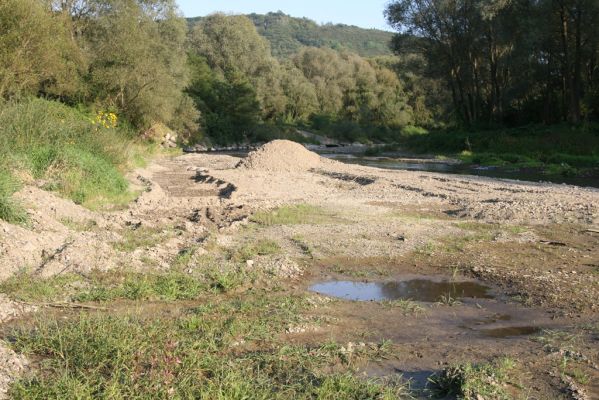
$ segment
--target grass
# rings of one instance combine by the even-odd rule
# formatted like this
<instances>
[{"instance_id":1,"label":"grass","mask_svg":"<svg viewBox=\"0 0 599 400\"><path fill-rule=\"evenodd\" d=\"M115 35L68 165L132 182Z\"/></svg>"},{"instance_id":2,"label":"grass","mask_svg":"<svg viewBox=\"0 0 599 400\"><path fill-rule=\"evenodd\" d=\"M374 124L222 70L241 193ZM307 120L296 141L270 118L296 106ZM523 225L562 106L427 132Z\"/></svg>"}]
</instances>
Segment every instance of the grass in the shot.
<instances>
[{"instance_id":1,"label":"grass","mask_svg":"<svg viewBox=\"0 0 599 400\"><path fill-rule=\"evenodd\" d=\"M404 315L411 315L424 313L425 309L417 303L411 300L396 299L398 300L392 300L382 301L381 303L384 307L391 308L400 309Z\"/></svg>"},{"instance_id":2,"label":"grass","mask_svg":"<svg viewBox=\"0 0 599 400\"><path fill-rule=\"evenodd\" d=\"M40 99L26 99L19 102L4 103L0 109L0 218L13 223L23 222L24 214L10 196L14 192L17 181L16 176L26 176L44 182L44 187L89 208L96 209L129 203L137 194L130 191L122 172L140 163L149 154L155 152L155 147L135 142L135 134L124 124L115 128L104 128L92 123L92 116L57 102Z\"/></svg>"},{"instance_id":3,"label":"grass","mask_svg":"<svg viewBox=\"0 0 599 400\"><path fill-rule=\"evenodd\" d=\"M27 222L28 218L25 211L12 197L13 193L18 189L18 184L14 178L6 170L2 169L2 165L0 165L0 220L15 224L23 224Z\"/></svg>"},{"instance_id":4,"label":"grass","mask_svg":"<svg viewBox=\"0 0 599 400\"><path fill-rule=\"evenodd\" d=\"M286 225L298 225L307 224L314 225L330 223L336 221L334 215L320 207L304 204L283 206L273 211L265 212L258 212L251 217L251 221L263 226Z\"/></svg>"},{"instance_id":5,"label":"grass","mask_svg":"<svg viewBox=\"0 0 599 400\"><path fill-rule=\"evenodd\" d=\"M167 230L163 227L150 227L142 226L136 229L131 227L121 231L122 240L113 243L113 247L117 250L125 252L130 252L142 248L152 248L174 234L173 230L169 228Z\"/></svg>"},{"instance_id":6,"label":"grass","mask_svg":"<svg viewBox=\"0 0 599 400\"><path fill-rule=\"evenodd\" d=\"M45 278L24 272L16 275L0 283L0 292L5 293L14 299L29 302L51 302L64 301L87 302L106 302L123 299L130 300L174 301L195 299L204 294L227 292L254 281L255 277L234 264L228 265L206 261L199 266L201 271L197 274L191 274L174 268L166 272L143 273L130 270L123 270L107 272L94 271L85 276L76 274L66 274Z\"/></svg>"},{"instance_id":7,"label":"grass","mask_svg":"<svg viewBox=\"0 0 599 400\"><path fill-rule=\"evenodd\" d=\"M61 223L70 229L79 232L84 232L91 231L97 228L98 226L97 222L93 220L86 220L82 221L73 219L74 218L66 217L60 220Z\"/></svg>"},{"instance_id":8,"label":"grass","mask_svg":"<svg viewBox=\"0 0 599 400\"><path fill-rule=\"evenodd\" d=\"M236 262L245 262L253 259L258 256L262 256L271 255L277 254L281 252L281 248L278 243L272 240L268 239L261 239L254 242L247 243L242 246L234 251L231 255L231 259Z\"/></svg>"},{"instance_id":9,"label":"grass","mask_svg":"<svg viewBox=\"0 0 599 400\"><path fill-rule=\"evenodd\" d=\"M122 398L149 399L162 398L253 399L393 399L409 398L406 388L395 382L357 378L352 373L354 363L362 358L380 357L380 349L370 349L353 354L348 353L338 344L331 342L318 345L285 344L276 339L289 323L295 321L307 303L300 297L257 292L251 298L237 297L212 298L210 302L181 308L176 312L153 308L125 314L81 313L65 318L42 315L30 325L17 328L10 332L11 343L15 350L39 361L37 370L12 385L10 396L15 399L73 398L84 399L111 399Z\"/></svg>"},{"instance_id":10,"label":"grass","mask_svg":"<svg viewBox=\"0 0 599 400\"><path fill-rule=\"evenodd\" d=\"M297 235L292 236L290 240L294 244L299 247L303 254L308 257L313 259L314 257L314 251L311 245L307 242L305 238L301 235L295 234Z\"/></svg>"},{"instance_id":11,"label":"grass","mask_svg":"<svg viewBox=\"0 0 599 400\"><path fill-rule=\"evenodd\" d=\"M465 162L486 165L511 165L523 167L544 167L549 174L577 174L580 168L599 168L599 126L591 124L574 127L564 124L550 126L536 125L507 129L466 131L468 130L434 131L418 135L403 135L398 143L414 151L425 153L439 153L449 155L456 155Z\"/></svg>"},{"instance_id":12,"label":"grass","mask_svg":"<svg viewBox=\"0 0 599 400\"><path fill-rule=\"evenodd\" d=\"M510 394L506 391L504 384L508 381L510 372L515 368L515 362L508 358L502 358L492 363L476 364L467 363L453 366L446 369L439 374L430 379L437 395L442 396L456 396L461 399L468 400L477 400L481 398L487 399L504 400L508 400L512 398Z\"/></svg>"}]
</instances>

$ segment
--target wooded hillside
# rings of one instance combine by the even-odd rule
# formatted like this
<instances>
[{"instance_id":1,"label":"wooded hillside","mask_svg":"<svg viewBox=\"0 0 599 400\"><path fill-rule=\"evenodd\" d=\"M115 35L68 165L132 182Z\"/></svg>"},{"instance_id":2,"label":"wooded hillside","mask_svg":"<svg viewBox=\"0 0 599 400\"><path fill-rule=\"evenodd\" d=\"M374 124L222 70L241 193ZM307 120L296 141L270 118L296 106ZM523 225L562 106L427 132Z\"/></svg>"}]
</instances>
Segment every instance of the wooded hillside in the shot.
<instances>
[{"instance_id":1,"label":"wooded hillside","mask_svg":"<svg viewBox=\"0 0 599 400\"><path fill-rule=\"evenodd\" d=\"M298 18L287 15L280 11L266 14L252 14L246 15L254 24L259 34L270 42L272 54L278 58L287 58L298 52L300 48L305 46L322 48L323 47L339 50L348 50L356 53L364 57L391 55L390 43L393 37L393 33L375 29L366 29L355 26L340 24L325 24L321 25L312 20L305 18ZM192 26L200 21L202 17L187 19Z\"/></svg>"}]
</instances>

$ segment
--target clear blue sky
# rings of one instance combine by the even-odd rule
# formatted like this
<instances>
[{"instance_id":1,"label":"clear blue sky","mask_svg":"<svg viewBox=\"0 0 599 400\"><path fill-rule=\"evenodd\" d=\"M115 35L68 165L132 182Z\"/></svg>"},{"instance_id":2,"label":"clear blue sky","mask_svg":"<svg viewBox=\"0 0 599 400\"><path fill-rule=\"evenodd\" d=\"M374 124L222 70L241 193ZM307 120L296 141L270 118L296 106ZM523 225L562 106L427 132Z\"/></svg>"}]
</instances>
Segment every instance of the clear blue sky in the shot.
<instances>
[{"instance_id":1,"label":"clear blue sky","mask_svg":"<svg viewBox=\"0 0 599 400\"><path fill-rule=\"evenodd\" d=\"M244 14L253 12L262 14L271 11L275 12L280 10L294 17L306 17L321 23L333 22L359 26L366 28L374 28L392 30L386 24L383 12L389 0L253 0L176 0L180 8L186 17L203 16L218 11L229 13L239 13Z\"/></svg>"}]
</instances>

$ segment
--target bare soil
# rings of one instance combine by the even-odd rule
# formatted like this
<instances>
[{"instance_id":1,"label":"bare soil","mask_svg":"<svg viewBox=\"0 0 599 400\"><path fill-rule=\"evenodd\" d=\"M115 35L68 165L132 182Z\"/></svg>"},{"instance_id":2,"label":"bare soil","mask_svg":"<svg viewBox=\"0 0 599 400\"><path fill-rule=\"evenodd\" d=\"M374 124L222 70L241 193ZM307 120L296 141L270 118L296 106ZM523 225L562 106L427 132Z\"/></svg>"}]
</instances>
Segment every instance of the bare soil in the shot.
<instances>
[{"instance_id":1,"label":"bare soil","mask_svg":"<svg viewBox=\"0 0 599 400\"><path fill-rule=\"evenodd\" d=\"M399 375L413 379L415 388L424 389L428 375L456 362L480 362L507 355L516 360L522 373L520 382L512 382L514 398L546 399L599 398L599 190L568 186L405 171L388 171L327 161L293 143L277 140L243 160L223 155L194 154L162 159L130 175L131 182L140 190L140 197L125 210L92 212L31 185L16 194L27 206L31 221L28 226L14 226L0 221L0 280L25 270L39 276L125 268L166 270L183 250L195 245L199 255L233 248L258 238L276 242L283 250L278 254L257 257L247 264L248 269L263 266L279 271L275 278L283 291L305 292L312 283L334 279L380 281L414 274L478 280L493 287L496 299L447 304L422 304L424 312L415 314L379 303L318 299L320 305L305 315L306 325L290 328L285 339L291 342L320 343L330 340L356 343L390 340L402 349L391 360L363 365L360 371L371 377ZM317 207L325 217L312 218L309 214L292 224L252 224L252 215L296 203ZM0 346L0 397L12 379L24 370L27 362L7 348ZM33 310L0 296L0 325ZM541 329L537 334L494 337L483 331L531 326ZM153 234L137 248L126 241L131 232L140 236L142 231ZM589 378L577 383L568 373L575 370ZM508 320L496 317L509 314Z\"/></svg>"}]
</instances>

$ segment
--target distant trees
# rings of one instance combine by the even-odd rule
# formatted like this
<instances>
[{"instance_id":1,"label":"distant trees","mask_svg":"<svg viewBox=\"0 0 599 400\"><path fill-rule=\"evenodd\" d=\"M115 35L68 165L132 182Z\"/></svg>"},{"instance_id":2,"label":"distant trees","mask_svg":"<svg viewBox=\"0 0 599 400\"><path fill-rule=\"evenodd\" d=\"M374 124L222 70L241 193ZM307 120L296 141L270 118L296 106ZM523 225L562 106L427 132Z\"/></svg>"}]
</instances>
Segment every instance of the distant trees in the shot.
<instances>
[{"instance_id":1,"label":"distant trees","mask_svg":"<svg viewBox=\"0 0 599 400\"><path fill-rule=\"evenodd\" d=\"M563 120L578 123L584 118L599 118L598 75L599 35L595 27L599 25L599 2L591 0L470 0L457 2L448 0L399 0L391 3L386 12L388 20L401 32L395 40L396 50L399 54L422 53L428 61L428 76L445 80L460 119L466 124L495 123L519 124L537 121L552 122Z\"/></svg>"},{"instance_id":2,"label":"distant trees","mask_svg":"<svg viewBox=\"0 0 599 400\"><path fill-rule=\"evenodd\" d=\"M202 111L207 132L221 141L240 141L248 137L256 123L283 121L289 123L305 122L315 115L321 115L331 120L347 121L359 124L397 128L414 122L410 101L394 71L386 65L367 60L354 53L325 48L305 47L289 59L280 61L271 56L269 43L259 35L253 23L247 17L215 14L203 19L192 28L189 40L189 46L195 78L188 91Z\"/></svg>"}]
</instances>

